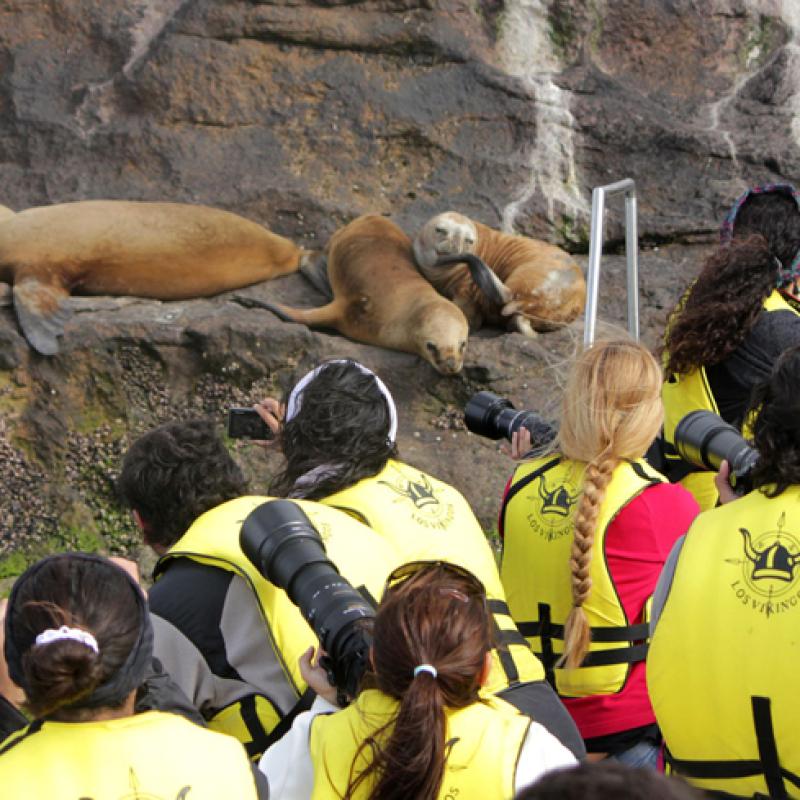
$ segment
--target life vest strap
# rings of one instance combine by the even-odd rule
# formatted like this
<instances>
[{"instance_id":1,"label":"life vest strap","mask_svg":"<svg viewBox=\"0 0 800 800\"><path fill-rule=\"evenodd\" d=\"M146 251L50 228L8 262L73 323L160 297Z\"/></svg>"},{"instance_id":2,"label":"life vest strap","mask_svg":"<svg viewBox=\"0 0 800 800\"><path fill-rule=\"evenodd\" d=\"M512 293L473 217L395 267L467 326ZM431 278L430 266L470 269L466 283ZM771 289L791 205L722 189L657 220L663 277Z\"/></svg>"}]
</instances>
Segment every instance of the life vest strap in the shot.
<instances>
[{"instance_id":1,"label":"life vest strap","mask_svg":"<svg viewBox=\"0 0 800 800\"><path fill-rule=\"evenodd\" d=\"M772 719L770 698L753 696L751 700L751 704L759 758L750 760L699 760L677 759L665 747L665 760L674 771L686 777L702 780L739 779L763 775L766 782L770 798L774 800L788 800L785 781L800 789L800 777L780 766ZM720 797L737 797L719 792ZM757 793L751 797L767 797Z\"/></svg>"},{"instance_id":2,"label":"life vest strap","mask_svg":"<svg viewBox=\"0 0 800 800\"><path fill-rule=\"evenodd\" d=\"M649 627L647 622L633 625L616 627L594 627L590 629L593 642L605 643L643 640L649 638ZM543 621L543 620L532 622L521 622L516 625L525 637L536 637L541 636L556 640L564 640L565 626Z\"/></svg>"},{"instance_id":3,"label":"life vest strap","mask_svg":"<svg viewBox=\"0 0 800 800\"><path fill-rule=\"evenodd\" d=\"M611 650L600 650L588 653L584 659L580 666L585 667L605 666L629 663L636 663L645 660L649 648L649 644L644 643L622 648L618 648Z\"/></svg>"},{"instance_id":4,"label":"life vest strap","mask_svg":"<svg viewBox=\"0 0 800 800\"><path fill-rule=\"evenodd\" d=\"M590 627L592 641L599 643L626 642L640 641L640 644L632 644L626 647L588 652L580 667L608 666L618 664L633 663L645 660L649 645L646 641L649 635L649 626L646 622L632 625L615 627ZM555 676L554 672L557 656L552 645L553 640L564 641L565 626L550 622L550 604L538 603L539 620L517 623L518 630L526 637L541 637L542 652L535 652L543 663L548 681L554 686Z\"/></svg>"},{"instance_id":5,"label":"life vest strap","mask_svg":"<svg viewBox=\"0 0 800 800\"><path fill-rule=\"evenodd\" d=\"M557 466L562 461L560 456L547 462L517 482L512 484L503 500L501 511L499 516L500 520L500 529L501 537L504 531L505 517L506 510L510 502L517 493L551 469Z\"/></svg>"},{"instance_id":6,"label":"life vest strap","mask_svg":"<svg viewBox=\"0 0 800 800\"><path fill-rule=\"evenodd\" d=\"M316 696L315 692L311 688L307 688L290 711L286 714L269 734L265 736L262 742L262 752L280 739L288 732L297 716L302 712L310 709ZM263 727L261 729L265 735Z\"/></svg>"}]
</instances>

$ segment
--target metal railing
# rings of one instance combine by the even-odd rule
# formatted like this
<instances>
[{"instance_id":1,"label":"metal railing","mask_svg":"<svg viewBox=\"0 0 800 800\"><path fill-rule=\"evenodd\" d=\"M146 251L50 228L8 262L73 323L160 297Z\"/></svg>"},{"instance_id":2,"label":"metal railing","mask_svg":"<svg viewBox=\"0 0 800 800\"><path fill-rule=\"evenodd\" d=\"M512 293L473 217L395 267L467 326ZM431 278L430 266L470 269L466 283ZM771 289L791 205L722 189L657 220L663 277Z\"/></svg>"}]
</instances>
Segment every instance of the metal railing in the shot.
<instances>
[{"instance_id":1,"label":"metal railing","mask_svg":"<svg viewBox=\"0 0 800 800\"><path fill-rule=\"evenodd\" d=\"M625 192L625 239L627 282L627 305L628 329L634 340L639 341L638 243L637 214L637 203L634 180L626 179L608 185L594 188L592 195L592 207L589 258L587 273L587 295L585 311L584 338L584 346L588 347L594 342L596 325L601 262L604 239L606 196Z\"/></svg>"}]
</instances>

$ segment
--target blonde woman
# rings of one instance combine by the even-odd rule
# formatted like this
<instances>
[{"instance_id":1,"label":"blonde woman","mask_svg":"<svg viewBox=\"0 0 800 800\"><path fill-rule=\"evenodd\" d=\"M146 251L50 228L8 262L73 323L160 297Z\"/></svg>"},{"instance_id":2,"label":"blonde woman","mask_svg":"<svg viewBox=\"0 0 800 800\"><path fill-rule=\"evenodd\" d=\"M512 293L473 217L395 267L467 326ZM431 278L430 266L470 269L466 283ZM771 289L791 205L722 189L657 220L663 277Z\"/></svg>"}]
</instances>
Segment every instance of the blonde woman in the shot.
<instances>
[{"instance_id":1,"label":"blonde woman","mask_svg":"<svg viewBox=\"0 0 800 800\"><path fill-rule=\"evenodd\" d=\"M599 342L579 355L569 375L562 406L562 418L555 452L520 463L509 482L499 518L504 547L501 575L513 619L545 664L549 676L577 724L589 752L596 758L611 756L632 765L656 765L659 737L645 682L648 606L661 569L675 540L687 530L699 507L683 487L668 483L642 459L662 425L661 370L653 356L640 344L623 339ZM525 440L514 442L514 453L524 452L530 444Z\"/></svg>"}]
</instances>

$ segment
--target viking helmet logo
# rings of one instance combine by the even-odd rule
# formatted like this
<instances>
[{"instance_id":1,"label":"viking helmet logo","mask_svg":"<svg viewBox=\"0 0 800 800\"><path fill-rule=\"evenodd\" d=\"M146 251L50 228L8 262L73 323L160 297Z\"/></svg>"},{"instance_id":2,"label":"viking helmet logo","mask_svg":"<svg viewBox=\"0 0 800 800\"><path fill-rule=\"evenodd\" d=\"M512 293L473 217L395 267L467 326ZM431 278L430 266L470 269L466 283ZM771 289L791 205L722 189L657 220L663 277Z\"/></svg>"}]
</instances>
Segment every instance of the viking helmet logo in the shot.
<instances>
[{"instance_id":1,"label":"viking helmet logo","mask_svg":"<svg viewBox=\"0 0 800 800\"><path fill-rule=\"evenodd\" d=\"M422 509L431 505L439 505L440 500L434 495L434 490L427 476L419 472L418 480L410 480L406 479L401 482L397 483L382 480L378 482L388 487L398 494L411 500L417 509Z\"/></svg>"},{"instance_id":2,"label":"viking helmet logo","mask_svg":"<svg viewBox=\"0 0 800 800\"><path fill-rule=\"evenodd\" d=\"M548 489L544 476L541 478L538 488L540 497L543 502L541 510L543 514L554 514L563 517L568 517L571 507L577 499L580 493L570 494L565 485L561 484L557 485L554 489Z\"/></svg>"},{"instance_id":3,"label":"viking helmet logo","mask_svg":"<svg viewBox=\"0 0 800 800\"><path fill-rule=\"evenodd\" d=\"M745 528L739 529L743 536L745 554L753 565L752 580L770 579L784 581L790 583L794 580L794 568L800 561L800 553L791 553L785 545L781 542L780 537L785 521L785 513L782 513L778 523L778 535L775 541L758 551L753 543L751 533Z\"/></svg>"}]
</instances>

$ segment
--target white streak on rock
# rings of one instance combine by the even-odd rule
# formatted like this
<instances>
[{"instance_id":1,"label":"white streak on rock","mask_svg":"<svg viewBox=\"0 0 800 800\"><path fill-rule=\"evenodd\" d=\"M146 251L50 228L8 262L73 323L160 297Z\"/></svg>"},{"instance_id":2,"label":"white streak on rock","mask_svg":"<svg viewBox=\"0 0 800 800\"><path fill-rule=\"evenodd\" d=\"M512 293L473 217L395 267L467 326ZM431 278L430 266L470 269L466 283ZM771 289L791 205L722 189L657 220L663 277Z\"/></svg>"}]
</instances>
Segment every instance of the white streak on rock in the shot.
<instances>
[{"instance_id":1,"label":"white streak on rock","mask_svg":"<svg viewBox=\"0 0 800 800\"><path fill-rule=\"evenodd\" d=\"M141 15L130 31L131 45L129 56L119 72L129 79L140 63L147 58L151 50L166 27L189 0L143 0L137 7ZM85 97L76 111L75 116L82 139L88 139L100 128L104 127L110 122L114 107L113 89L115 79L119 76L115 75L103 81L87 85Z\"/></svg>"},{"instance_id":2,"label":"white streak on rock","mask_svg":"<svg viewBox=\"0 0 800 800\"><path fill-rule=\"evenodd\" d=\"M546 4L541 0L508 0L499 33L498 50L505 70L528 86L534 95L536 110L536 142L532 147L528 159L530 175L516 198L504 206L502 214L503 230L513 232L516 219L522 207L540 190L547 204L548 219L554 223L557 206L573 219L589 215L589 205L579 189L575 160L574 118L569 109L569 93L557 86L553 79L561 67L548 35L549 24Z\"/></svg>"}]
</instances>

